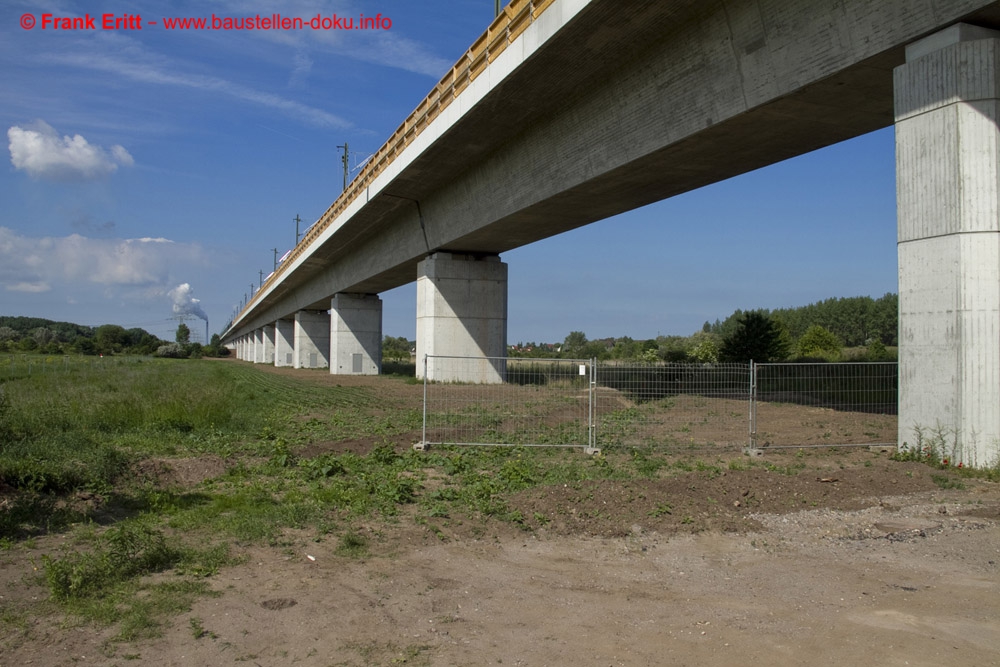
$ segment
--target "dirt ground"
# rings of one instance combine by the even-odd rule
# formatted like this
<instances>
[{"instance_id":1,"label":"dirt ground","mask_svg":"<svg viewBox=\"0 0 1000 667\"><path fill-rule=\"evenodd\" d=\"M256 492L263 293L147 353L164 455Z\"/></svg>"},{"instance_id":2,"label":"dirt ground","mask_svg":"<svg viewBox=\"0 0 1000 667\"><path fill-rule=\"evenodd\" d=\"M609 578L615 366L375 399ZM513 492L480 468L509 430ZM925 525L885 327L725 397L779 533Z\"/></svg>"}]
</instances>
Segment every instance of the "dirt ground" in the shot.
<instances>
[{"instance_id":1,"label":"dirt ground","mask_svg":"<svg viewBox=\"0 0 1000 667\"><path fill-rule=\"evenodd\" d=\"M935 470L921 464L892 462L883 454L857 450L838 454L809 453L808 465L795 476L761 469L694 472L658 480L593 483L523 492L511 502L529 519L529 529L474 518L452 519L431 529L406 518L365 526L371 542L369 556L357 560L336 555L336 541L313 542L308 535L289 535L289 548L251 548L247 564L224 569L211 583L221 597L202 599L174 620L160 639L130 644L107 642L114 630L73 624L57 614L0 640L0 665L219 665L479 665L700 665L761 664L1000 665L1000 488L995 484L965 480L966 488L942 490L930 479ZM46 592L32 576L31 564L59 546L56 537L0 554L1 600L9 610L43 602ZM775 466L792 465L803 457L771 453ZM196 640L190 621L197 618L207 632Z\"/></svg>"},{"instance_id":2,"label":"dirt ground","mask_svg":"<svg viewBox=\"0 0 1000 667\"><path fill-rule=\"evenodd\" d=\"M509 503L525 517L523 526L472 516L443 518L423 524L406 515L361 526L369 541L368 554L360 559L338 555L336 539L314 541L312 534L287 533L283 547L245 547L246 564L226 568L210 580L219 597L203 598L172 620L160 638L133 643L109 642L116 629L81 625L57 612L35 616L0 641L0 665L316 665L849 665L1000 666L1000 484L957 478L965 487L942 489L932 476L946 474L922 464L890 461L887 452L858 448L769 451L763 458L771 467L697 469L652 480L599 481L535 488L517 494ZM56 552L65 538L51 536L0 553L0 613L12 618L27 609L52 609L34 570L43 554ZM174 484L192 486L226 469L223 459L173 461L160 472ZM352 442L350 450L364 452L369 443ZM746 462L737 450L721 457ZM400 397L415 388L400 383Z\"/></svg>"}]
</instances>

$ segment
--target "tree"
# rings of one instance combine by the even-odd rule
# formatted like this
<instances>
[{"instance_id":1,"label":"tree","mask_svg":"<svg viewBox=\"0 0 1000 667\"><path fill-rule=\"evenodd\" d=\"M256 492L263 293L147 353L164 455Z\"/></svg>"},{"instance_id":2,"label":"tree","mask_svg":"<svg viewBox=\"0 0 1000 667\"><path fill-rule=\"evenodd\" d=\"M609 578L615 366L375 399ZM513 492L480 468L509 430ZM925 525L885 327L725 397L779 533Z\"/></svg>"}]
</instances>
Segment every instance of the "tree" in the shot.
<instances>
[{"instance_id":1,"label":"tree","mask_svg":"<svg viewBox=\"0 0 1000 667\"><path fill-rule=\"evenodd\" d=\"M56 339L56 334L49 329L44 327L38 327L32 331L32 335L40 347L45 347Z\"/></svg>"},{"instance_id":2,"label":"tree","mask_svg":"<svg viewBox=\"0 0 1000 667\"><path fill-rule=\"evenodd\" d=\"M176 342L180 344L185 345L190 342L190 329L183 321L179 323L176 331L175 338Z\"/></svg>"},{"instance_id":3,"label":"tree","mask_svg":"<svg viewBox=\"0 0 1000 667\"><path fill-rule=\"evenodd\" d=\"M382 349L382 353L383 359L388 359L399 362L405 361L409 361L411 346L409 341L404 337L393 337L386 335L383 340Z\"/></svg>"},{"instance_id":4,"label":"tree","mask_svg":"<svg viewBox=\"0 0 1000 667\"><path fill-rule=\"evenodd\" d=\"M578 331L572 331L565 338L562 351L562 356L570 358L581 353L588 342L586 335L582 332Z\"/></svg>"},{"instance_id":5,"label":"tree","mask_svg":"<svg viewBox=\"0 0 1000 667\"><path fill-rule=\"evenodd\" d=\"M837 336L820 325L812 325L799 340L797 344L798 355L802 357L816 357L831 360L839 359L841 352L841 343Z\"/></svg>"},{"instance_id":6,"label":"tree","mask_svg":"<svg viewBox=\"0 0 1000 667\"><path fill-rule=\"evenodd\" d=\"M94 341L88 338L80 337L73 343L73 349L78 353L84 355L97 355L97 350Z\"/></svg>"},{"instance_id":7,"label":"tree","mask_svg":"<svg viewBox=\"0 0 1000 667\"><path fill-rule=\"evenodd\" d=\"M717 363L719 359L719 348L711 334L703 334L691 338L697 339L697 342L689 354L691 358L700 363Z\"/></svg>"},{"instance_id":8,"label":"tree","mask_svg":"<svg viewBox=\"0 0 1000 667\"><path fill-rule=\"evenodd\" d=\"M131 328L126 331L126 344L131 354L149 355L153 354L161 343L159 339L141 328Z\"/></svg>"},{"instance_id":9,"label":"tree","mask_svg":"<svg viewBox=\"0 0 1000 667\"><path fill-rule=\"evenodd\" d=\"M126 342L127 338L126 331L122 326L107 324L97 327L95 334L95 345L99 353L104 354L110 354L121 351Z\"/></svg>"},{"instance_id":10,"label":"tree","mask_svg":"<svg viewBox=\"0 0 1000 667\"><path fill-rule=\"evenodd\" d=\"M610 353L611 358L616 359L635 359L640 357L643 351L641 344L626 336L617 339Z\"/></svg>"},{"instance_id":11,"label":"tree","mask_svg":"<svg viewBox=\"0 0 1000 667\"><path fill-rule=\"evenodd\" d=\"M890 355L885 346L880 339L876 338L867 346L866 357L868 361L884 361L891 360L892 355Z\"/></svg>"},{"instance_id":12,"label":"tree","mask_svg":"<svg viewBox=\"0 0 1000 667\"><path fill-rule=\"evenodd\" d=\"M782 335L781 327L765 313L758 311L752 311L741 314L734 332L724 339L719 354L720 361L729 362L764 362L781 360L788 356L788 346Z\"/></svg>"}]
</instances>

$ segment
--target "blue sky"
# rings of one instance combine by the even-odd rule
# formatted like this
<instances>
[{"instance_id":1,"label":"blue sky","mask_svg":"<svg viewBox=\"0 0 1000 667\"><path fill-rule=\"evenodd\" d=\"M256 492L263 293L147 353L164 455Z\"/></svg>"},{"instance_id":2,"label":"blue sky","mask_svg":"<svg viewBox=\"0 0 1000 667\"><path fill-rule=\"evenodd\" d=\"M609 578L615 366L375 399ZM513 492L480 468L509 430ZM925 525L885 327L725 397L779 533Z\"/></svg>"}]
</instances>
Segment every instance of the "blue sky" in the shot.
<instances>
[{"instance_id":1,"label":"blue sky","mask_svg":"<svg viewBox=\"0 0 1000 667\"><path fill-rule=\"evenodd\" d=\"M214 333L221 329L251 286L294 241L296 214L311 225L340 193L342 176L338 145L348 142L357 161L374 152L492 20L493 0L273 0L160 3L130 0L93 3L8 1L0 9L0 117L7 141L7 158L0 173L0 314L34 316L94 325L108 323L142 327L164 338L173 338L175 308L205 311ZM893 137L888 129L616 217L503 255L510 268L508 341L560 341L573 329L591 337L686 335L738 308L798 306L833 296L881 295L897 289ZM387 15L393 26L385 31L166 31L163 16L240 16L278 13L288 17ZM41 28L42 16L82 17L134 14L162 24L137 30L58 31ZM411 284L384 294L383 333L415 337L415 286ZM37 20L31 31L20 27L26 13Z\"/></svg>"}]
</instances>

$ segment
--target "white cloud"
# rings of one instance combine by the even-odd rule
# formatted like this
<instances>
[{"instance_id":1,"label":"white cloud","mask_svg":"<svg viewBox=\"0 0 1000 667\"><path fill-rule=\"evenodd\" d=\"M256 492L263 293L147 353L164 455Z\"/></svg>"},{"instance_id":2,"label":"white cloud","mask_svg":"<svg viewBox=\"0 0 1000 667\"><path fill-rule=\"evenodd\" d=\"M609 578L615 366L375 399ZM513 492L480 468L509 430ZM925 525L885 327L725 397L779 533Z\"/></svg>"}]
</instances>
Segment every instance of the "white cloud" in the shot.
<instances>
[{"instance_id":1,"label":"white cloud","mask_svg":"<svg viewBox=\"0 0 1000 667\"><path fill-rule=\"evenodd\" d=\"M163 290L174 281L172 273L176 270L207 262L206 254L200 245L178 243L162 238L116 239L94 239L75 234L65 237L50 237L36 238L24 236L8 228L0 227L0 285L5 291L24 292L39 292L90 283L109 289L125 287Z\"/></svg>"},{"instance_id":2,"label":"white cloud","mask_svg":"<svg viewBox=\"0 0 1000 667\"><path fill-rule=\"evenodd\" d=\"M51 290L51 286L44 282L21 282L4 286L7 291L29 293L41 293Z\"/></svg>"},{"instance_id":3,"label":"white cloud","mask_svg":"<svg viewBox=\"0 0 1000 667\"><path fill-rule=\"evenodd\" d=\"M7 133L12 164L16 169L25 171L34 178L57 180L93 180L109 175L120 166L134 166L134 159L123 146L113 145L109 151L90 143L81 135L60 137L56 130L40 119L27 128L12 126Z\"/></svg>"},{"instance_id":4,"label":"white cloud","mask_svg":"<svg viewBox=\"0 0 1000 667\"><path fill-rule=\"evenodd\" d=\"M360 49L354 54L358 59L384 66L397 68L438 79L444 75L455 63L428 52L422 43L393 34L389 32L367 33L372 42L366 49Z\"/></svg>"},{"instance_id":5,"label":"white cloud","mask_svg":"<svg viewBox=\"0 0 1000 667\"><path fill-rule=\"evenodd\" d=\"M331 113L274 94L261 91L217 77L176 72L158 63L150 61L144 62L134 54L129 58L91 53L78 53L48 57L49 61L75 67L111 73L117 77L143 83L184 87L223 95L278 111L317 127L351 128L351 123Z\"/></svg>"},{"instance_id":6,"label":"white cloud","mask_svg":"<svg viewBox=\"0 0 1000 667\"><path fill-rule=\"evenodd\" d=\"M303 51L297 51L294 56L294 67L290 77L289 86L295 88L303 87L314 63Z\"/></svg>"},{"instance_id":7,"label":"white cloud","mask_svg":"<svg viewBox=\"0 0 1000 667\"><path fill-rule=\"evenodd\" d=\"M251 37L303 48L308 44L320 46L318 50L357 60L439 79L454 63L433 53L428 43L404 37L401 28L384 30L351 30L255 31ZM282 4L281 14L287 16L297 16L307 20L316 15L329 16L336 15L358 22L362 14L371 18L377 13L372 6L365 9L364 3L339 0L285 0ZM228 12L234 15L254 14L267 15L273 13L273 0L222 0ZM302 60L296 55L291 79L293 83L300 82L304 73ZM391 6L386 6L381 13L391 19L393 14Z\"/></svg>"}]
</instances>

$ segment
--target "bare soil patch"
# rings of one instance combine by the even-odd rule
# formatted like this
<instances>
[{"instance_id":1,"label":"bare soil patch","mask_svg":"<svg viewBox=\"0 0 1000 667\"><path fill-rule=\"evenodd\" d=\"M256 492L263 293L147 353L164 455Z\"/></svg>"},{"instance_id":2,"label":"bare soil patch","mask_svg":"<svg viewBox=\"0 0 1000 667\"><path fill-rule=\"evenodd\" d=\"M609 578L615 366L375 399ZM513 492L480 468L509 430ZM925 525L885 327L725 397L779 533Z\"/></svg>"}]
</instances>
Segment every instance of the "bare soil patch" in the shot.
<instances>
[{"instance_id":1,"label":"bare soil patch","mask_svg":"<svg viewBox=\"0 0 1000 667\"><path fill-rule=\"evenodd\" d=\"M367 521L356 528L369 541L366 556L342 556L337 541L290 530L279 547L241 547L247 563L226 568L210 580L221 597L200 599L158 638L128 644L109 641L115 630L76 624L53 608L35 570L43 553L57 553L66 538L53 535L0 552L0 607L13 630L0 640L0 665L394 665L661 665L800 664L1000 665L1000 489L997 484L953 478L965 488L941 490L931 476L953 474L863 450L834 452L768 453L769 468L730 469L723 458L706 467L654 479L587 482L536 488L513 495L509 504L524 516L521 524L470 516L443 517L423 525L409 516ZM185 472L171 460L178 481L190 481L220 465L210 460Z\"/></svg>"},{"instance_id":2,"label":"bare soil patch","mask_svg":"<svg viewBox=\"0 0 1000 667\"><path fill-rule=\"evenodd\" d=\"M882 459L876 466L843 468L838 465L791 474L768 469L734 470L713 470L689 473L664 479L619 481L603 480L563 486L534 488L516 495L511 503L525 516L525 524L543 533L619 537L651 531L666 535L707 531L746 532L760 529L760 525L754 517L758 513L788 513L820 507L838 510L856 510L882 496L931 491L938 488L926 473L928 467L915 463L899 463Z\"/></svg>"},{"instance_id":3,"label":"bare soil patch","mask_svg":"<svg viewBox=\"0 0 1000 667\"><path fill-rule=\"evenodd\" d=\"M222 457L209 455L186 458L151 458L138 461L133 467L133 473L141 480L150 482L163 487L192 487L206 480L220 476L226 471L228 464Z\"/></svg>"}]
</instances>

